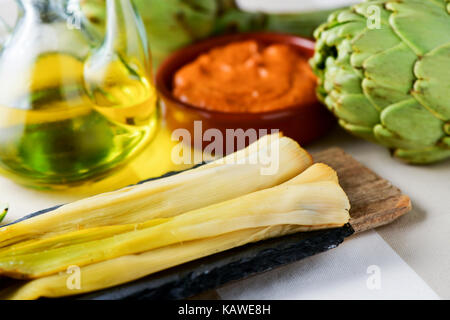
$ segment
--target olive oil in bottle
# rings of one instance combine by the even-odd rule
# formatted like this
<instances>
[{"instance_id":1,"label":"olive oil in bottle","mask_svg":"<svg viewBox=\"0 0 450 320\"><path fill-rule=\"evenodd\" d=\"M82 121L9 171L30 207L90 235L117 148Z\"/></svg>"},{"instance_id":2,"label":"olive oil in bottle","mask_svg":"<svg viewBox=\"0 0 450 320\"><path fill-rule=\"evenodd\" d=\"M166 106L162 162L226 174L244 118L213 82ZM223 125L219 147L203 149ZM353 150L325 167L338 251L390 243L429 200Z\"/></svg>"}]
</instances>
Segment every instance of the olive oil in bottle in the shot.
<instances>
[{"instance_id":1,"label":"olive oil in bottle","mask_svg":"<svg viewBox=\"0 0 450 320\"><path fill-rule=\"evenodd\" d=\"M32 79L33 91L22 96L18 95L14 102L17 107L0 106L0 163L4 170L11 171L20 176L37 184L69 184L104 172L120 164L147 143L152 136L155 129L157 118L156 106L157 102L157 93L146 78L138 78L126 88L122 88L118 106L98 106L87 94L85 88L81 87L83 72L83 63L68 55L56 53L41 56L35 64Z\"/></svg>"},{"instance_id":2,"label":"olive oil in bottle","mask_svg":"<svg viewBox=\"0 0 450 320\"><path fill-rule=\"evenodd\" d=\"M0 53L0 170L21 182L36 187L58 187L71 185L93 178L98 178L127 161L150 141L155 132L158 119L157 94L152 82L149 57L145 40L136 14L129 0L108 0L108 16L107 33L104 40L97 43L88 37L84 28L70 28L67 24L70 18L64 8L66 1L44 0L22 0L24 13L13 34Z\"/></svg>"}]
</instances>

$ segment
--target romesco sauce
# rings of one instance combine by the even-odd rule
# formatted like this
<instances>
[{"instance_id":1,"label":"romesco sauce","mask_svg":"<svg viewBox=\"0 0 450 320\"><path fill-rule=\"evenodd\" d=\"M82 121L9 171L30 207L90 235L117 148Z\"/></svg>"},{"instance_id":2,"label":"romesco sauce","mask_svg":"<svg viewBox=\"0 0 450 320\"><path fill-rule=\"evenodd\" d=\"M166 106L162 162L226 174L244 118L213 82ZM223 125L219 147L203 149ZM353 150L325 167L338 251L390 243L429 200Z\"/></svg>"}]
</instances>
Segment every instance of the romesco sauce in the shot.
<instances>
[{"instance_id":1,"label":"romesco sauce","mask_svg":"<svg viewBox=\"0 0 450 320\"><path fill-rule=\"evenodd\" d=\"M174 77L173 94L182 102L209 110L234 113L257 113L277 110L293 106L312 104L316 102L315 90L316 79L310 68L306 59L293 48L284 44L275 44L268 46L259 45L257 41L243 41L229 44L225 46L216 48L200 56L196 60L180 69Z\"/></svg>"}]
</instances>

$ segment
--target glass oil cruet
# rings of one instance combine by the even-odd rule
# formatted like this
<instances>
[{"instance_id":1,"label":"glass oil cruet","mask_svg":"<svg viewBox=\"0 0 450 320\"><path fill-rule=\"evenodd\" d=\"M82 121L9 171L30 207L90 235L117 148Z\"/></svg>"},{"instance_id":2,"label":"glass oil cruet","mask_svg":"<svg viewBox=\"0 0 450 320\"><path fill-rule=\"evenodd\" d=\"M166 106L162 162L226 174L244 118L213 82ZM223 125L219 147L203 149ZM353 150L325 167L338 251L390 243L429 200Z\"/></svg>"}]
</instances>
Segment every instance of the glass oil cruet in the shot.
<instances>
[{"instance_id":1,"label":"glass oil cruet","mask_svg":"<svg viewBox=\"0 0 450 320\"><path fill-rule=\"evenodd\" d=\"M21 12L15 26L5 42L0 44L0 171L11 176L20 182L37 187L52 187L69 186L88 179L97 178L124 163L143 148L151 139L155 132L158 119L158 100L151 73L150 55L143 25L131 1L127 0L107 0L107 21L105 34L102 38L91 29L80 14L78 0L17 0Z\"/></svg>"}]
</instances>

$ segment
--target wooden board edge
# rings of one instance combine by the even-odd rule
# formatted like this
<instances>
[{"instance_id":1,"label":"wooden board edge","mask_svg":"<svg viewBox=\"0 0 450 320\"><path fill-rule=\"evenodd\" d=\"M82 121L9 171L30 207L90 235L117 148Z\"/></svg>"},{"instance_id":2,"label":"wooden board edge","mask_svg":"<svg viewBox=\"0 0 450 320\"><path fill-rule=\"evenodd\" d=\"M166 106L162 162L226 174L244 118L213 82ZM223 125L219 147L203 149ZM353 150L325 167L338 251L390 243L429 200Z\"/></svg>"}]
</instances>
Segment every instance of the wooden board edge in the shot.
<instances>
[{"instance_id":1,"label":"wooden board edge","mask_svg":"<svg viewBox=\"0 0 450 320\"><path fill-rule=\"evenodd\" d=\"M351 220L350 223L355 231L355 233L359 233L363 232L383 226L389 224L408 213L412 210L412 206L411 201L409 197L405 195L401 195L397 197L397 206L391 209L384 212L383 219L380 219L376 216L369 216L359 219Z\"/></svg>"}]
</instances>

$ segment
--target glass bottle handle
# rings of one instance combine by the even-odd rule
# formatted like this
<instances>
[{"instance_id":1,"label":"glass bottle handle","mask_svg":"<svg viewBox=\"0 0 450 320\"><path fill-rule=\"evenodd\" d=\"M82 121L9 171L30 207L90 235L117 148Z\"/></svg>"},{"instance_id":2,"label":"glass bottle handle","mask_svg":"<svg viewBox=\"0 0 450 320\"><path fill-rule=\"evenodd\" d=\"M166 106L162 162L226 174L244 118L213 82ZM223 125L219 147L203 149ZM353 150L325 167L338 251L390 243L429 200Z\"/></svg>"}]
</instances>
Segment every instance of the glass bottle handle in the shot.
<instances>
[{"instance_id":1,"label":"glass bottle handle","mask_svg":"<svg viewBox=\"0 0 450 320\"><path fill-rule=\"evenodd\" d=\"M107 12L106 33L102 45L94 50L85 62L84 71L84 80L87 92L97 106L115 106L126 105L128 101L140 100L143 95L156 96L151 73L151 60L144 28L138 14L130 0L107 0Z\"/></svg>"},{"instance_id":2,"label":"glass bottle handle","mask_svg":"<svg viewBox=\"0 0 450 320\"><path fill-rule=\"evenodd\" d=\"M147 39L145 29L133 3L132 0L107 0L107 16L105 46L108 50L117 52L125 57L132 57L141 68L147 69L150 65L149 60L150 60Z\"/></svg>"}]
</instances>

